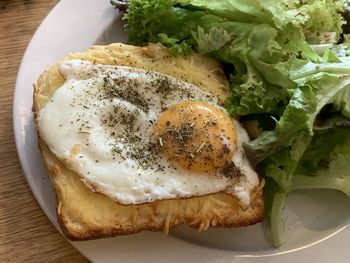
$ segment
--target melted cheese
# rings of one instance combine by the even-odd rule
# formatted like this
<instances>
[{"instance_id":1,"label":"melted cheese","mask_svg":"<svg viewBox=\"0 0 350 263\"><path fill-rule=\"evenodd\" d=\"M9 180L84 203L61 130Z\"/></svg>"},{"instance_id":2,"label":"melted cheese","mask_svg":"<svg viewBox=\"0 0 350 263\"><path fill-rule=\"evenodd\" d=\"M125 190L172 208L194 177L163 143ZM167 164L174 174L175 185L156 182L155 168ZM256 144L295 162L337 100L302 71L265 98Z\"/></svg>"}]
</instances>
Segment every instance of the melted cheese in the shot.
<instances>
[{"instance_id":1,"label":"melted cheese","mask_svg":"<svg viewBox=\"0 0 350 263\"><path fill-rule=\"evenodd\" d=\"M62 62L59 69L67 81L55 92L51 99L39 113L38 120L40 134L53 153L66 164L68 168L79 174L85 183L96 191L104 194L122 204L135 204L151 202L156 200L184 198L209 194L219 192L229 193L239 199L243 207L249 206L251 192L259 183L258 177L245 157L241 144L249 138L239 123L234 121L238 131L237 142L237 152L232 159L242 172L240 176L233 178L229 178L219 173L197 174L177 169L171 166L165 158L157 153L153 134L153 126L160 112L169 106L184 100L202 101L218 107L218 100L213 94L205 92L198 87L159 73L127 67L117 67L102 65L96 65L78 60Z\"/></svg>"}]
</instances>

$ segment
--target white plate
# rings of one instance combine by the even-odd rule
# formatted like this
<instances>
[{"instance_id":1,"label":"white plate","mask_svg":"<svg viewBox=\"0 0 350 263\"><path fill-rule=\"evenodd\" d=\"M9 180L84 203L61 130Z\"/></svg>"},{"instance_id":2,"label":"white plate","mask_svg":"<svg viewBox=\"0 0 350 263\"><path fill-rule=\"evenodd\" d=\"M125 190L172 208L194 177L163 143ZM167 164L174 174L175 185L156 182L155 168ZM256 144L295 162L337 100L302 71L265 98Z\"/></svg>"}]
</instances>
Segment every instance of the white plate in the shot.
<instances>
[{"instance_id":1,"label":"white plate","mask_svg":"<svg viewBox=\"0 0 350 263\"><path fill-rule=\"evenodd\" d=\"M186 228L180 228L167 237L159 233L142 233L134 235L92 241L78 242L71 243L89 259L94 262L183 262L266 262L275 263L279 262L290 263L299 261L306 262L350 262L350 199L341 193L333 191L300 191L291 195L287 201L286 210L289 233L289 240L287 244L277 249L265 240L263 224L237 229L211 229L203 234ZM66 54L73 51L84 51L92 44L107 44L112 42L125 41L126 35L122 28L121 17L110 5L108 0L62 0L49 14L35 33L25 53L19 71L16 85L13 110L14 114L14 129L18 154L27 180L39 204L55 226L59 229L56 219L55 208L55 196L42 162L37 146L36 133L34 129L31 109L32 103L32 84L43 70L61 58Z\"/></svg>"}]
</instances>

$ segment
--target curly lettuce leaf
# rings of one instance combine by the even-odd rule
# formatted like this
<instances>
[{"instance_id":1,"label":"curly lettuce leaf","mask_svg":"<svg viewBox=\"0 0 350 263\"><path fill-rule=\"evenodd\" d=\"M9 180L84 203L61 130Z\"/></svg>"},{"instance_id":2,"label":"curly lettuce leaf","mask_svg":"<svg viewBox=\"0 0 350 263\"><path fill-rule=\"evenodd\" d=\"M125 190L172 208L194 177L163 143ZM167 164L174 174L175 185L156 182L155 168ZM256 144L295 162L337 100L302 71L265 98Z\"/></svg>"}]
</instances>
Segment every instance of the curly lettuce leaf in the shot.
<instances>
[{"instance_id":1,"label":"curly lettuce leaf","mask_svg":"<svg viewBox=\"0 0 350 263\"><path fill-rule=\"evenodd\" d=\"M137 0L130 0L128 13L124 16L126 17L130 43L142 45L151 42L159 42L168 46L173 54L187 54L191 48L200 53L210 55L223 62L233 64L235 69L231 74L232 95L228 98L226 106L230 114L245 115L255 113L268 113L279 115L283 112L290 97L287 89L296 87L295 83L290 79L289 74L292 60L298 59L308 59L315 62L321 60L305 40L302 29L299 25L305 23L303 16L294 16L300 11L287 8L283 2L270 0L266 1L256 0L244 1L240 0L230 1L209 1L153 0L149 1Z\"/></svg>"},{"instance_id":2,"label":"curly lettuce leaf","mask_svg":"<svg viewBox=\"0 0 350 263\"><path fill-rule=\"evenodd\" d=\"M226 107L230 114L247 115L257 113L268 113L280 116L286 107L290 98L289 89L297 87L289 75L293 60L301 59L319 62L321 59L305 40L304 32L340 32L342 22L338 12L338 6L332 4L332 0L312 1L303 2L291 0L286 1L236 0L232 1L224 0L213 1L201 0L130 0L128 12L125 17L129 34L129 42L133 44L146 44L150 42L159 42L168 46L173 54L188 54L192 48L201 53L210 55L223 62L233 64L235 69L231 74L232 95L227 100ZM325 18L327 23L320 21L319 17Z\"/></svg>"},{"instance_id":3,"label":"curly lettuce leaf","mask_svg":"<svg viewBox=\"0 0 350 263\"><path fill-rule=\"evenodd\" d=\"M304 31L308 33L327 32L335 32L339 36L343 22L340 12L342 8L342 4L331 0L311 0L307 1L291 0L278 1L270 0L221 0L212 1L204 0L177 0L173 3L179 4L185 7L197 10L203 10L228 19L240 22L251 23L264 23L275 26L276 28L283 29L289 24L297 25L298 27L302 27Z\"/></svg>"},{"instance_id":4,"label":"curly lettuce leaf","mask_svg":"<svg viewBox=\"0 0 350 263\"><path fill-rule=\"evenodd\" d=\"M297 15L299 10L286 9L286 4L282 1L267 0L263 1L257 0L219 0L215 1L201 0L177 0L175 2L185 7L198 10L203 10L224 18L234 21L246 23L263 23L281 28L285 27L288 23L292 22L299 25L306 22L305 16Z\"/></svg>"},{"instance_id":5,"label":"curly lettuce leaf","mask_svg":"<svg viewBox=\"0 0 350 263\"><path fill-rule=\"evenodd\" d=\"M350 171L349 167L350 159L350 130L345 130L335 129L315 136L309 148L308 148L300 162L292 181L292 189L307 189L322 188L335 189L341 191L350 197Z\"/></svg>"},{"instance_id":6,"label":"curly lettuce leaf","mask_svg":"<svg viewBox=\"0 0 350 263\"><path fill-rule=\"evenodd\" d=\"M280 120L277 122L276 127L273 131L266 131L261 136L245 145L245 149L249 152L249 154L256 162L260 162L283 147L287 147L291 145L300 132L307 129L307 124L311 116L316 111L317 105L316 97L311 86L307 85L296 88L294 93L287 107Z\"/></svg>"},{"instance_id":7,"label":"curly lettuce leaf","mask_svg":"<svg viewBox=\"0 0 350 263\"><path fill-rule=\"evenodd\" d=\"M290 147L286 147L280 150L265 160L264 161L265 172L267 177L273 178L280 188L287 193L291 191L292 187L292 179L293 175L299 164L299 162L303 155L307 147L311 141L311 136L304 132L299 135L295 141Z\"/></svg>"},{"instance_id":8,"label":"curly lettuce leaf","mask_svg":"<svg viewBox=\"0 0 350 263\"><path fill-rule=\"evenodd\" d=\"M166 46L168 47L171 54L175 55L180 53L184 55L190 54L192 51L191 47L185 42L187 41L182 41L178 39L169 37L166 34L162 33L160 34L159 35L160 41Z\"/></svg>"},{"instance_id":9,"label":"curly lettuce leaf","mask_svg":"<svg viewBox=\"0 0 350 263\"><path fill-rule=\"evenodd\" d=\"M341 32L341 28L344 22L340 13L342 9L342 5L340 1L326 0L308 0L305 4L301 5L298 9L300 13L308 16L308 18L303 26L307 38L309 43L319 43L336 42L339 38ZM334 36L331 34L334 33Z\"/></svg>"},{"instance_id":10,"label":"curly lettuce leaf","mask_svg":"<svg viewBox=\"0 0 350 263\"><path fill-rule=\"evenodd\" d=\"M258 138L248 143L246 147L252 157L257 161L261 161L270 155L283 147L289 146L302 130L307 130L311 136L313 134L314 124L317 116L324 106L330 103L334 103L334 99L338 94L350 89L350 76L349 74L350 64L346 63L318 63L308 62L290 73L292 79L300 86L293 91L293 95L288 104L279 121L278 121L274 130L265 132Z\"/></svg>"},{"instance_id":11,"label":"curly lettuce leaf","mask_svg":"<svg viewBox=\"0 0 350 263\"><path fill-rule=\"evenodd\" d=\"M283 218L283 211L284 203L288 193L296 189L311 189L320 188L335 189L343 192L350 197L350 172L349 168L350 156L350 131L341 129L332 129L319 133L312 137L305 133L299 136L295 141L293 145L288 148L284 148L264 160L264 165L266 168L267 184L264 190L265 198L265 205L266 217L270 227L271 237L274 245L279 246L286 242L285 226Z\"/></svg>"},{"instance_id":12,"label":"curly lettuce leaf","mask_svg":"<svg viewBox=\"0 0 350 263\"><path fill-rule=\"evenodd\" d=\"M231 75L231 94L228 98L226 104L226 108L232 116L235 114L244 115L256 113L269 113L279 115L283 112L290 97L288 90L296 87L296 83L290 79L289 73L292 63L296 58L297 54L306 58L317 61L319 58L309 46L303 41L299 31L290 29L285 31L284 38L280 37L276 29L265 24L243 24L230 22L218 25L222 29L232 33L224 35L232 42L227 42L220 44L221 48L216 51L211 50L211 55L222 62L235 64L235 70ZM204 43L209 43L214 42L209 37L214 34L210 34L214 27L207 34L203 33L195 35L196 42L199 43L199 51L203 50ZM294 54L293 60L290 54Z\"/></svg>"}]
</instances>

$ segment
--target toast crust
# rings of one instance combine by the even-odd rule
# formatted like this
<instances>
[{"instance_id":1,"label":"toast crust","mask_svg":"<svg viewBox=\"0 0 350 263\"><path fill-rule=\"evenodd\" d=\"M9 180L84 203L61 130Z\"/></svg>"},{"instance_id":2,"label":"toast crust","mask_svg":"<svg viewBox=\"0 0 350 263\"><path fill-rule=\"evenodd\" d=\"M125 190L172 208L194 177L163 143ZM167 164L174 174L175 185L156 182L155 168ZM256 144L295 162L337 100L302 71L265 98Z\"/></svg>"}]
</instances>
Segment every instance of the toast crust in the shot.
<instances>
[{"instance_id":1,"label":"toast crust","mask_svg":"<svg viewBox=\"0 0 350 263\"><path fill-rule=\"evenodd\" d=\"M78 175L70 170L52 153L39 134L39 147L43 158L56 192L57 202L57 215L58 221L65 235L72 240L87 240L136 233L144 230L169 232L174 227L184 224L202 231L212 227L235 227L251 225L262 221L264 217L264 205L262 193L264 182L262 178L259 185L251 194L251 205L244 211L239 204L238 200L229 194L219 193L185 199L163 200L147 204L135 205L122 205L101 194L94 192L85 185ZM164 46L158 45L151 45L144 47L139 47L120 44L112 44L108 46L94 46L84 53L71 53L63 60L80 59L101 64L131 66L160 72L199 86L205 90L218 94L219 99L223 102L228 93L228 83L219 64L214 60L195 54L185 57L172 57ZM65 80L58 70L58 64L55 64L43 73L34 85L34 98L33 109L35 124L37 129L37 115L39 111L50 99L58 88L63 84Z\"/></svg>"}]
</instances>

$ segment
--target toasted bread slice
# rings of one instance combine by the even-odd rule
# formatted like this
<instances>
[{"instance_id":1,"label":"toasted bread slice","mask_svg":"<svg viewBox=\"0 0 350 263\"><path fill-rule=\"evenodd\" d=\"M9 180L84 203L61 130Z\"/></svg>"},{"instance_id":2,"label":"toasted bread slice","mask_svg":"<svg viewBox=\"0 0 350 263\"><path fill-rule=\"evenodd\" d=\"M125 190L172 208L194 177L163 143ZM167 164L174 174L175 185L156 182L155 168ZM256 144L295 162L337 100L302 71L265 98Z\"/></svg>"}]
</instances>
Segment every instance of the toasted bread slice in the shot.
<instances>
[{"instance_id":1,"label":"toasted bread slice","mask_svg":"<svg viewBox=\"0 0 350 263\"><path fill-rule=\"evenodd\" d=\"M67 237L72 240L85 240L134 233L146 230L155 231L163 230L166 234L170 229L182 224L204 231L210 227L231 227L246 226L262 221L264 216L264 207L262 194L263 180L251 194L251 205L244 211L236 198L229 194L219 193L185 199L163 200L141 205L122 205L103 195L94 192L81 181L80 176L70 170L52 153L39 134L39 146L56 192L57 200L57 216L59 224ZM138 47L121 44L113 44L108 46L94 46L86 52L69 54L65 59L80 59L101 64L132 66L160 72L187 81L215 94L223 101L228 94L228 84L220 66L216 61L196 54L184 57L172 57L166 48L160 45L151 45L144 47ZM38 111L50 100L54 93L65 81L64 77L59 73L57 63L42 74L34 86L34 98L33 111L36 124Z\"/></svg>"}]
</instances>

